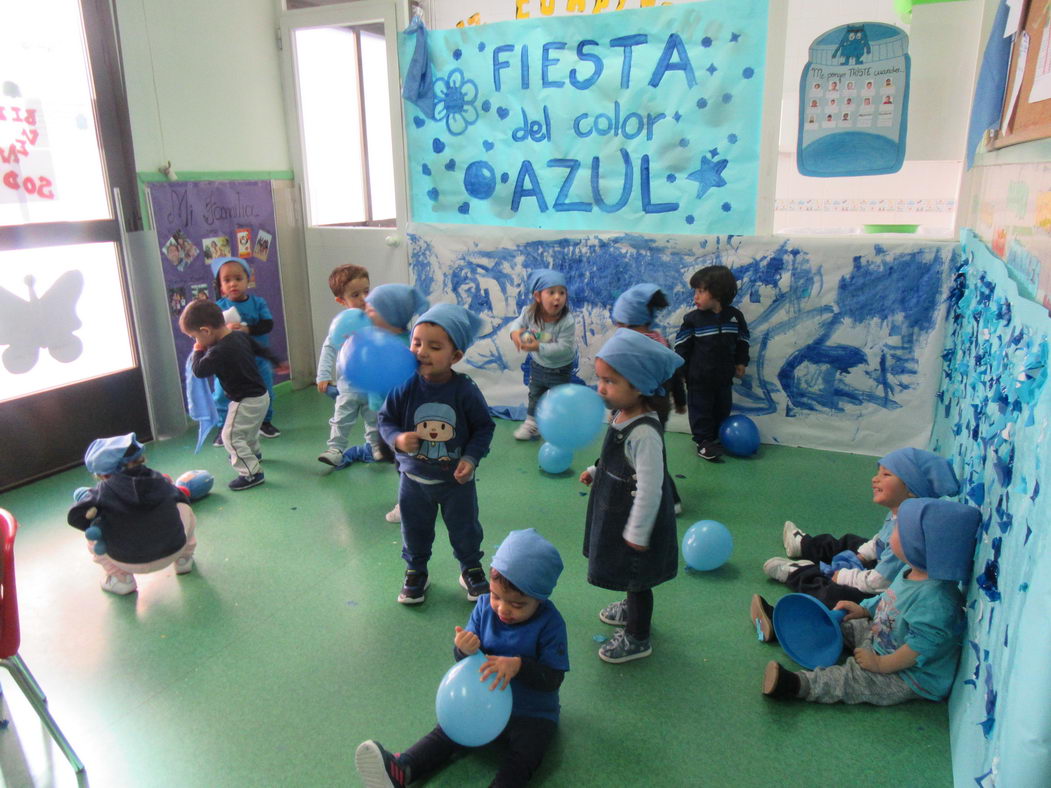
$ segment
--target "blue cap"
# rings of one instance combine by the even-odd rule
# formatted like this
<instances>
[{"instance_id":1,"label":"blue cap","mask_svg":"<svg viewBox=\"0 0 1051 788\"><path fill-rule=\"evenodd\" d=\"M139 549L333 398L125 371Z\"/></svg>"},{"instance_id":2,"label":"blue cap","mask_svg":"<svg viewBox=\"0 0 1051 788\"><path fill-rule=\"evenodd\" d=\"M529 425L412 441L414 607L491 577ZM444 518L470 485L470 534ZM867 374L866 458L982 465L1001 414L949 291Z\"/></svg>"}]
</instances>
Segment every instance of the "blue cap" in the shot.
<instances>
[{"instance_id":1,"label":"blue cap","mask_svg":"<svg viewBox=\"0 0 1051 788\"><path fill-rule=\"evenodd\" d=\"M250 267L244 259L238 257L226 256L212 259L210 262L210 267L214 277L218 277L219 271L224 264L232 262L240 264L244 269L248 278L251 279L252 272Z\"/></svg>"},{"instance_id":2,"label":"blue cap","mask_svg":"<svg viewBox=\"0 0 1051 788\"><path fill-rule=\"evenodd\" d=\"M950 463L942 457L929 451L913 448L902 448L891 452L879 460L879 464L899 477L914 496L925 498L937 498L959 494L959 483Z\"/></svg>"},{"instance_id":3,"label":"blue cap","mask_svg":"<svg viewBox=\"0 0 1051 788\"><path fill-rule=\"evenodd\" d=\"M426 310L429 306L429 302L420 291L414 287L403 284L382 284L371 290L366 300L380 316L385 321L394 328L407 329L413 315Z\"/></svg>"},{"instance_id":4,"label":"blue cap","mask_svg":"<svg viewBox=\"0 0 1051 788\"><path fill-rule=\"evenodd\" d=\"M536 269L530 272L527 282L527 290L532 294L556 286L566 287L566 282L565 276L560 272L550 269Z\"/></svg>"},{"instance_id":5,"label":"blue cap","mask_svg":"<svg viewBox=\"0 0 1051 788\"><path fill-rule=\"evenodd\" d=\"M549 598L563 569L563 563L557 549L534 529L528 529L510 531L493 556L491 566L526 595L541 600Z\"/></svg>"},{"instance_id":6,"label":"blue cap","mask_svg":"<svg viewBox=\"0 0 1051 788\"><path fill-rule=\"evenodd\" d=\"M415 325L426 322L436 324L444 329L457 349L464 353L471 346L481 325L481 321L479 317L461 306L447 303L441 303L431 307L417 319Z\"/></svg>"},{"instance_id":7,"label":"blue cap","mask_svg":"<svg viewBox=\"0 0 1051 788\"><path fill-rule=\"evenodd\" d=\"M676 369L684 363L678 354L638 332L627 328L619 328L597 353L597 357L605 361L644 395L664 394L663 383L672 377Z\"/></svg>"},{"instance_id":8,"label":"blue cap","mask_svg":"<svg viewBox=\"0 0 1051 788\"><path fill-rule=\"evenodd\" d=\"M84 463L88 471L97 475L110 475L124 468L127 463L136 459L141 456L144 450L144 445L137 440L134 432L126 435L97 439L90 444L84 456Z\"/></svg>"},{"instance_id":9,"label":"blue cap","mask_svg":"<svg viewBox=\"0 0 1051 788\"><path fill-rule=\"evenodd\" d=\"M414 413L413 423L416 424L427 421L437 421L456 426L456 414L454 409L448 404L437 402L428 402L419 406Z\"/></svg>"},{"instance_id":10,"label":"blue cap","mask_svg":"<svg viewBox=\"0 0 1051 788\"><path fill-rule=\"evenodd\" d=\"M656 284L648 283L640 283L624 291L616 300L613 306L612 315L614 322L629 326L649 326L655 318L656 311L648 306L655 293L660 292L660 288Z\"/></svg>"},{"instance_id":11,"label":"blue cap","mask_svg":"<svg viewBox=\"0 0 1051 788\"><path fill-rule=\"evenodd\" d=\"M914 567L926 572L931 579L965 582L970 579L977 534L981 519L981 512L975 507L953 501L930 498L912 498L903 502L898 510L898 533L903 552L908 563Z\"/></svg>"}]
</instances>

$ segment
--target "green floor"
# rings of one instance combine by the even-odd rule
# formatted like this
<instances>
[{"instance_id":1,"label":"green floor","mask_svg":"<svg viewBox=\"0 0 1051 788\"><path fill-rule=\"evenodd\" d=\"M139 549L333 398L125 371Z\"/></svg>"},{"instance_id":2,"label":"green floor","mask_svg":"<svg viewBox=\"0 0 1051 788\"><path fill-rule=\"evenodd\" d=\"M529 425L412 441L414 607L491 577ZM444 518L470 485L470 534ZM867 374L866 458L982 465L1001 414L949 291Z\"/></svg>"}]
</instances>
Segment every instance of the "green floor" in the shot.
<instances>
[{"instance_id":1,"label":"green floor","mask_svg":"<svg viewBox=\"0 0 1051 788\"><path fill-rule=\"evenodd\" d=\"M452 633L470 614L447 542L439 530L427 603L415 608L395 603L403 569L398 528L382 518L395 499L396 474L388 464L332 471L314 459L324 447L331 401L310 390L279 397L275 421L284 435L264 442L266 485L234 495L224 488L232 473L218 448L193 456L191 435L148 447L148 464L172 475L200 466L217 474L217 491L197 504L199 543L195 573L177 578L171 569L139 578L138 595L118 599L101 591L82 536L64 524L73 489L91 482L83 467L2 495L0 504L21 519L17 556L23 639L21 652L47 693L55 716L86 764L93 787L358 785L352 753L366 737L401 750L434 725L434 690L451 661ZM736 539L733 558L715 573L684 573L656 590L652 658L615 667L598 660L596 638L613 632L595 614L614 596L587 584L580 550L586 499L576 477L599 445L578 453L573 472L554 479L536 470L537 445L514 442L511 423L499 421L493 448L477 474L487 559L507 531L533 525L557 545L567 566L553 598L569 624L571 670L563 686L561 734L534 784L548 786L805 786L838 778L853 786L952 785L946 705L918 703L885 709L770 702L759 691L763 666L782 650L756 642L747 614L750 595L761 590L773 601L786 589L764 578L762 560L781 551L781 523L790 518L807 529L876 531L884 513L868 500L873 458L763 445L757 458L712 465L695 458L686 435L668 435L669 463L685 502L680 529L707 517L727 524ZM0 763L7 786L72 785L70 772L4 673L4 713L12 722L0 735ZM428 785L487 785L500 756L490 748L451 764Z\"/></svg>"}]
</instances>

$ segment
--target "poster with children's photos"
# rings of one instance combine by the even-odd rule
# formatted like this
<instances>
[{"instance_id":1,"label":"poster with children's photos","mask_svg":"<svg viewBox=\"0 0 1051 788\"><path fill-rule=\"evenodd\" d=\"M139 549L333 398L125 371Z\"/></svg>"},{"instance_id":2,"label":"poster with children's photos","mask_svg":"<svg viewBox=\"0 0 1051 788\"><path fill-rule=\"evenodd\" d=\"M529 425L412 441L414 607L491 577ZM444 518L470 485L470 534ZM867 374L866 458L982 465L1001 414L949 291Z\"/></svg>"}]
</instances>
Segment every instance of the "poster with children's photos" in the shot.
<instances>
[{"instance_id":1,"label":"poster with children's photos","mask_svg":"<svg viewBox=\"0 0 1051 788\"><path fill-rule=\"evenodd\" d=\"M179 330L178 317L191 300L215 300L222 297L210 264L219 257L239 257L251 270L248 294L264 298L273 316L274 326L269 335L269 347L280 358L287 359L287 346L272 191L269 181L177 181L148 184L149 200L168 297L168 304L180 370L194 343ZM287 379L287 374L275 375L275 383Z\"/></svg>"}]
</instances>

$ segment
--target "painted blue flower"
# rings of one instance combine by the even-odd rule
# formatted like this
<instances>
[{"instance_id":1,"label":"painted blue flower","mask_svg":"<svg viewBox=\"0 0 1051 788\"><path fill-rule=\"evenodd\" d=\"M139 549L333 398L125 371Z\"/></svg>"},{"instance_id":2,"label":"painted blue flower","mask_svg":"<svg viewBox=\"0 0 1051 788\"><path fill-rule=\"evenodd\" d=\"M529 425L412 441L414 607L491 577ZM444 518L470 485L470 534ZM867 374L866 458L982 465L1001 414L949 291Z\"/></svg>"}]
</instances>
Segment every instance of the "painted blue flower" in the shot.
<instances>
[{"instance_id":1,"label":"painted blue flower","mask_svg":"<svg viewBox=\"0 0 1051 788\"><path fill-rule=\"evenodd\" d=\"M474 81L466 78L462 69L457 68L450 71L447 77L434 79L435 104L434 109L434 119L439 121L444 120L449 133L455 136L463 134L469 126L477 122L480 114L474 104L478 97L478 88Z\"/></svg>"}]
</instances>

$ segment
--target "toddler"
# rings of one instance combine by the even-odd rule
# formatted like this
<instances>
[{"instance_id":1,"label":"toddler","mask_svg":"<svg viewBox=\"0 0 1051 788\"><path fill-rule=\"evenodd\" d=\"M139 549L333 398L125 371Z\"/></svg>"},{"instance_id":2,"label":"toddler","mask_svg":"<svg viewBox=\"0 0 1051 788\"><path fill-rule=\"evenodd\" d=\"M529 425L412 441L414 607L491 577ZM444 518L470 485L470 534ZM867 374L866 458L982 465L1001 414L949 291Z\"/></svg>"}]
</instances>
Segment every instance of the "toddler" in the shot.
<instances>
[{"instance_id":1,"label":"toddler","mask_svg":"<svg viewBox=\"0 0 1051 788\"><path fill-rule=\"evenodd\" d=\"M235 308L240 319L229 324L231 330L243 332L250 336L263 348L269 348L270 333L275 325L265 298L248 292L252 272L247 262L237 257L220 257L211 261L210 266L215 279L216 292L220 297L215 301L222 311ZM259 430L264 437L275 438L282 433L272 424L273 408L273 367L269 356L258 355L255 361L269 398L268 406ZM220 419L225 419L231 397L218 385L215 391L216 406ZM214 445L222 445L220 435Z\"/></svg>"},{"instance_id":2,"label":"toddler","mask_svg":"<svg viewBox=\"0 0 1051 788\"><path fill-rule=\"evenodd\" d=\"M549 389L570 381L576 354L575 340L576 336L575 322L569 311L565 277L560 272L547 269L538 269L531 272L526 284L532 299L511 325L510 337L518 351L527 351L528 386L527 418L513 433L517 440L533 440L540 435L535 419L535 411L538 400Z\"/></svg>"},{"instance_id":3,"label":"toddler","mask_svg":"<svg viewBox=\"0 0 1051 788\"><path fill-rule=\"evenodd\" d=\"M737 282L729 268L722 266L711 266L694 272L689 284L694 290L693 302L697 308L686 314L674 342L675 351L685 360L683 370L686 381L689 421L698 456L712 462L721 462L723 451L718 438L720 424L731 414L733 378L743 378L749 359L749 333L743 314L731 305L737 293Z\"/></svg>"},{"instance_id":4,"label":"toddler","mask_svg":"<svg viewBox=\"0 0 1051 788\"><path fill-rule=\"evenodd\" d=\"M195 300L186 307L180 317L180 330L195 341L191 361L191 369L196 377L202 378L214 375L229 401L224 424L219 436L239 477L228 483L232 491L242 491L264 483L264 475L261 468L260 426L268 410L270 398L256 362L257 355L269 361L278 362L268 349L257 344L246 332L231 329L225 321L222 310L215 302Z\"/></svg>"},{"instance_id":5,"label":"toddler","mask_svg":"<svg viewBox=\"0 0 1051 788\"><path fill-rule=\"evenodd\" d=\"M876 474L872 480L873 502L889 509L880 532L870 539L848 533L841 537L825 534L810 536L799 530L793 522L785 521L782 534L787 558L775 557L764 562L764 571L770 578L786 584L794 591L814 596L831 609L841 600L857 602L884 591L902 568L902 563L890 548L890 539L900 504L910 497L936 498L956 495L959 491L958 481L949 462L937 454L916 448L903 448L891 452L880 459ZM751 616L761 640L773 641L772 606L756 594L751 602ZM830 564L845 551L857 566L834 571L821 569L821 561Z\"/></svg>"},{"instance_id":6,"label":"toddler","mask_svg":"<svg viewBox=\"0 0 1051 788\"><path fill-rule=\"evenodd\" d=\"M632 330L620 328L598 353L595 362L599 393L613 413L598 463L581 473L580 481L590 487L583 552L588 559L588 582L600 587L627 593L626 599L609 604L598 614L601 621L621 628L598 649L600 659L617 664L651 655L650 636L654 587L677 575L678 550L673 497L666 461L661 423L655 412L654 398L664 395L662 385L683 362L674 352Z\"/></svg>"},{"instance_id":7,"label":"toddler","mask_svg":"<svg viewBox=\"0 0 1051 788\"><path fill-rule=\"evenodd\" d=\"M891 705L917 699L942 700L949 695L955 675L965 621L960 583L969 581L981 512L975 508L958 502L926 498L906 499L899 507L897 525L890 537L892 550L907 566L881 595L859 603L841 600L835 608L848 611L841 625L845 647L854 654L843 664L810 671L790 672L774 660L767 664L763 680L763 694L779 699L798 698L821 703L868 703L876 705Z\"/></svg>"},{"instance_id":8,"label":"toddler","mask_svg":"<svg viewBox=\"0 0 1051 788\"><path fill-rule=\"evenodd\" d=\"M424 312L413 328L410 347L419 362L418 373L389 393L379 413L379 428L384 441L394 449L400 475L398 503L401 518L403 546L402 555L407 567L398 601L403 604L422 604L429 582L427 567L433 544L437 512L441 510L461 572L459 581L471 602L490 591L481 563L483 530L478 518L478 502L473 471L488 452L495 428L483 395L470 378L451 369L460 360L475 338L481 320L459 305L439 304Z\"/></svg>"},{"instance_id":9,"label":"toddler","mask_svg":"<svg viewBox=\"0 0 1051 788\"><path fill-rule=\"evenodd\" d=\"M99 482L96 486L79 495L77 503L70 509L67 518L68 524L84 532L93 524L99 527L105 550L101 555L95 552L96 540L89 541L89 552L106 573L100 585L104 591L119 595L131 594L137 590L135 575L158 571L174 563L176 575L192 572L194 561L196 520L187 497L165 477L145 465L144 446L136 439L135 432L121 436L98 439L92 442L85 453L84 464Z\"/></svg>"},{"instance_id":10,"label":"toddler","mask_svg":"<svg viewBox=\"0 0 1051 788\"><path fill-rule=\"evenodd\" d=\"M526 784L538 768L557 731L559 715L559 689L569 668L567 630L561 615L549 598L564 566L557 550L533 529L512 531L495 552L490 573L491 592L479 597L466 628L455 627L454 652L457 661L481 650L487 658L481 670L481 680L493 679L491 689L510 687L513 694L511 718L497 740L508 747L492 786L517 786ZM398 788L432 773L466 748L451 740L439 725L403 753L391 754L373 739L362 743L355 752L356 767L367 788Z\"/></svg>"}]
</instances>

